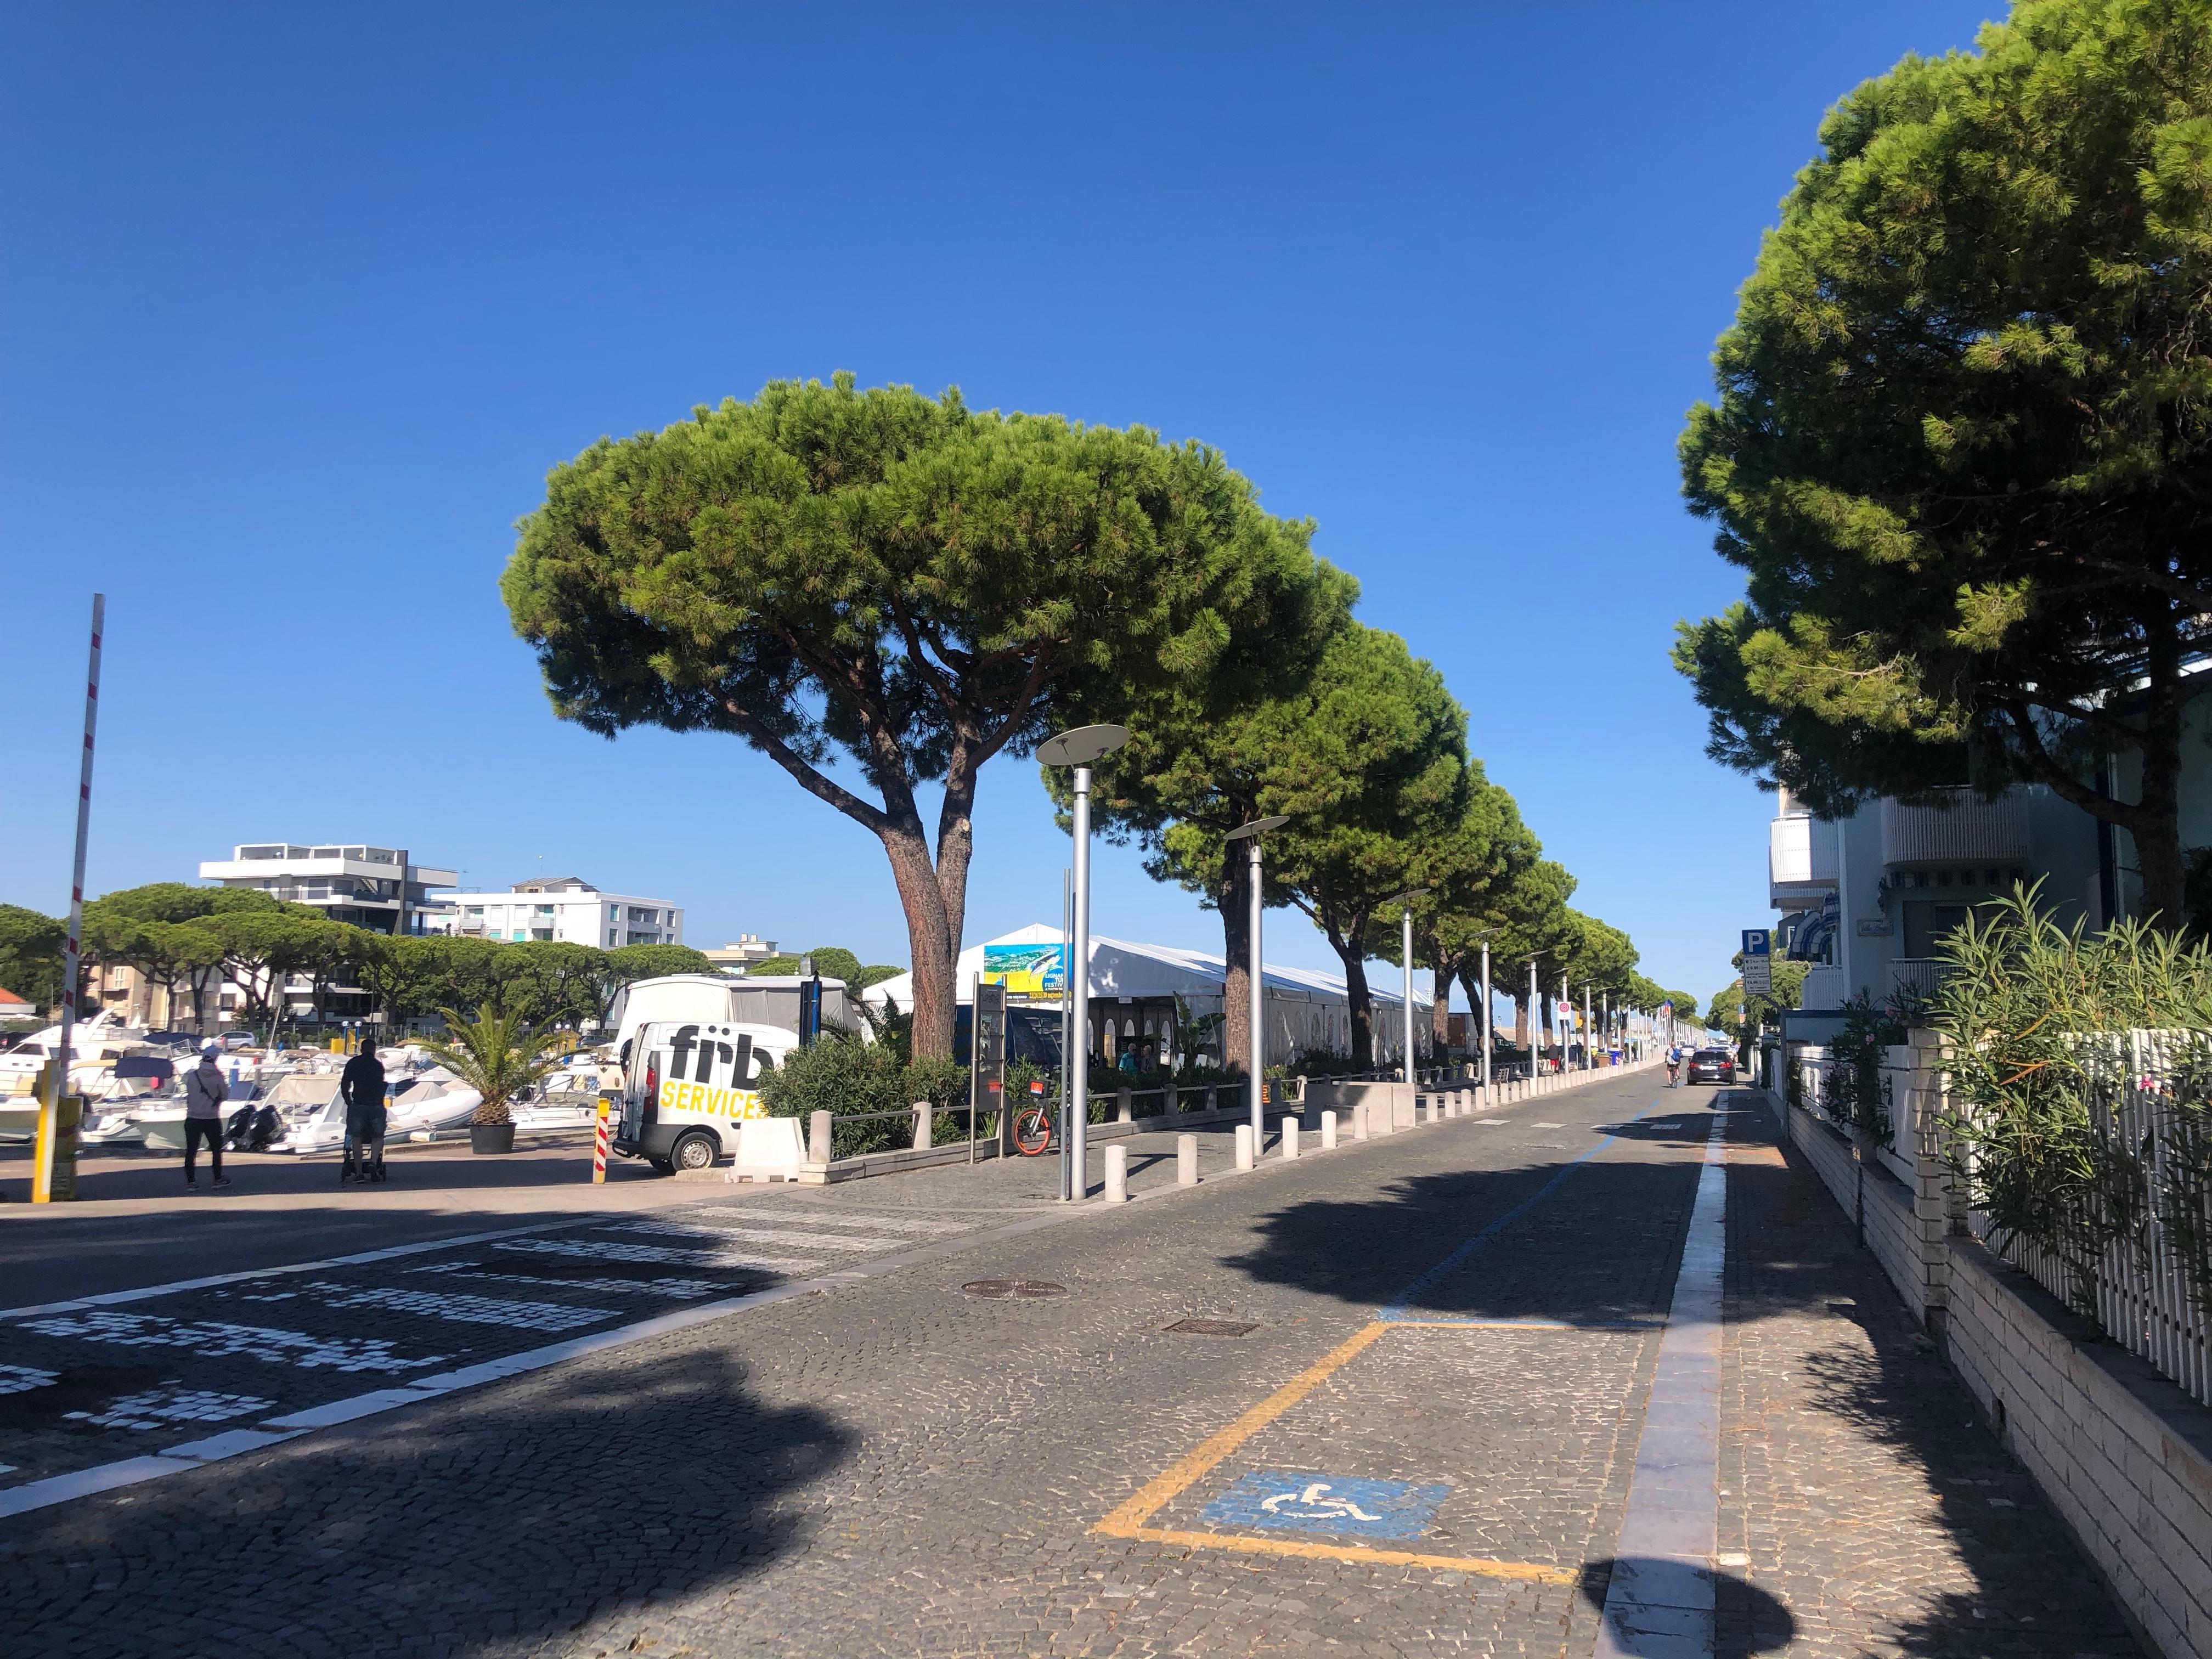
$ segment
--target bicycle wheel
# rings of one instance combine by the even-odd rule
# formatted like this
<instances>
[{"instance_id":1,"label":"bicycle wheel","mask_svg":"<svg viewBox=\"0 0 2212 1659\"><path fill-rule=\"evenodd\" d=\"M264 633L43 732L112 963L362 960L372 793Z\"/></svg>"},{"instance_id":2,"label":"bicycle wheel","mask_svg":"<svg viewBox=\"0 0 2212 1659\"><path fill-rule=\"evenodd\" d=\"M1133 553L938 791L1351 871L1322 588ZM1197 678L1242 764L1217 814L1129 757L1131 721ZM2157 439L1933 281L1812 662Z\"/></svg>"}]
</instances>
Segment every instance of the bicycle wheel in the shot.
<instances>
[{"instance_id":1,"label":"bicycle wheel","mask_svg":"<svg viewBox=\"0 0 2212 1659\"><path fill-rule=\"evenodd\" d=\"M1051 1118L1048 1109L1033 1105L1018 1113L1013 1122L1013 1133L1018 1150L1024 1156L1034 1157L1042 1154L1049 1145L1052 1130Z\"/></svg>"}]
</instances>

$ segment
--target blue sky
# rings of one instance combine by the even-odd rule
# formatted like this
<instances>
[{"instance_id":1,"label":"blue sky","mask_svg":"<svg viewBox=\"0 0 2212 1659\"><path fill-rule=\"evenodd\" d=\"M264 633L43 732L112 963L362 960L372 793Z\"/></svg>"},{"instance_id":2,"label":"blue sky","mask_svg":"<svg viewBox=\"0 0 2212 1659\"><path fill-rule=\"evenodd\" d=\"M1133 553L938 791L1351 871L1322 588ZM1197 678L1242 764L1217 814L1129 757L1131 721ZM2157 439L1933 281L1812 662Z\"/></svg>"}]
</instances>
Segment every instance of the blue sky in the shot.
<instances>
[{"instance_id":1,"label":"blue sky","mask_svg":"<svg viewBox=\"0 0 2212 1659\"><path fill-rule=\"evenodd\" d=\"M1672 445L1766 225L1834 98L1906 52L1967 46L1987 3L1093 8L111 7L15 8L0 27L7 259L0 264L0 558L9 665L0 802L0 899L55 912L66 905L84 628L95 586L111 607L88 890L180 878L248 839L401 843L486 885L560 872L684 904L695 945L750 933L904 963L904 929L878 844L733 739L635 732L611 744L554 721L495 583L548 466L587 446L790 375L961 386L970 404L1148 426L1211 442L1364 584L1361 615L1437 663L1470 713L1474 747L1581 885L1576 902L1632 933L1653 976L1706 995L1727 981L1735 928L1763 923L1765 797L1702 757L1703 719L1665 659L1673 624L1741 592L1680 502ZM985 775L967 939L1055 917L1066 851L1031 765L1002 761ZM1097 931L1218 949L1218 921L1112 848L1097 859ZM1320 935L1291 915L1270 920L1272 958L1333 967Z\"/></svg>"}]
</instances>

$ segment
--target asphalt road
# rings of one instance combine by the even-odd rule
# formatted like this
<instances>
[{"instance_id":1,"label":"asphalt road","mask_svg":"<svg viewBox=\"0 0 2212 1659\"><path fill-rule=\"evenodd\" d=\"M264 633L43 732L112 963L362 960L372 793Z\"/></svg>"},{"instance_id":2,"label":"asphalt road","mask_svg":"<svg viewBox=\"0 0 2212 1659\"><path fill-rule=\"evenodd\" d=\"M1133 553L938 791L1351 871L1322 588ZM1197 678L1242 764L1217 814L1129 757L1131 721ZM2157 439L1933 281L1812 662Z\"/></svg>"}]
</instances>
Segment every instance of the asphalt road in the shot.
<instances>
[{"instance_id":1,"label":"asphalt road","mask_svg":"<svg viewBox=\"0 0 2212 1659\"><path fill-rule=\"evenodd\" d=\"M1834 1206L1778 1151L1764 1104L1704 1089L1665 1094L1638 1076L1177 1189L1116 1209L1041 1202L1037 1166L942 1170L826 1189L724 1188L677 1211L559 1216L539 1231L0 1322L0 1504L44 1480L55 1501L0 1521L0 1620L13 1654L765 1654L1589 1652L1638 1563L1618 1561L1624 1529L1680 1501L1649 1489L1654 1430L1706 1434L1721 1460L1698 1500L1717 1564L1701 1638L1638 1651L2125 1654L2134 1650L2062 1532L1987 1435L1961 1425L1963 1394L1896 1316ZM1708 1280L1717 1307L1725 1234L1727 1339L1711 1413L1662 1424L1684 1376L1669 1313ZM1946 1505L1954 1491L2008 1505L2001 1540ZM1855 1365L1872 1383L1840 1405L1817 1382ZM153 1476L103 1492L63 1490L102 1470Z\"/></svg>"}]
</instances>

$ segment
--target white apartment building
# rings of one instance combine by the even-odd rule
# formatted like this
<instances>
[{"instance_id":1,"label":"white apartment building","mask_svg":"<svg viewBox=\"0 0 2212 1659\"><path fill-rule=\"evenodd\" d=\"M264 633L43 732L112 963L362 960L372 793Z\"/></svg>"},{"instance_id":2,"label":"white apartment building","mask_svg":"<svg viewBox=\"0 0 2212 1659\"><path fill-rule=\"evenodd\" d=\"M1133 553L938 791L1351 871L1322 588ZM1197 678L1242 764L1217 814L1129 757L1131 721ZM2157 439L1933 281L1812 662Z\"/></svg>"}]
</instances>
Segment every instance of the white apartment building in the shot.
<instances>
[{"instance_id":1,"label":"white apartment building","mask_svg":"<svg viewBox=\"0 0 2212 1659\"><path fill-rule=\"evenodd\" d=\"M459 878L455 871L416 865L405 850L362 845L305 845L285 843L236 844L229 860L203 861L198 867L200 878L228 887L258 890L276 899L313 906L328 919L386 933L423 932L422 912L442 902L430 890L453 887Z\"/></svg>"},{"instance_id":2,"label":"white apartment building","mask_svg":"<svg viewBox=\"0 0 2212 1659\"><path fill-rule=\"evenodd\" d=\"M635 944L683 944L683 910L667 900L605 892L574 876L527 880L503 891L457 892L441 896L440 908L424 920L428 930L505 941L556 940L609 949Z\"/></svg>"},{"instance_id":3,"label":"white apartment building","mask_svg":"<svg viewBox=\"0 0 2212 1659\"><path fill-rule=\"evenodd\" d=\"M1989 800L1968 788L1948 790L1925 804L1882 798L1837 821L1814 818L1784 792L1770 830L1769 904L1780 915L1774 927L1773 954L1808 963L1799 1008L1784 1021L1787 1036L1820 1043L1840 1027L1844 1004L1862 994L1878 1005L1902 993L1931 994L1939 978L1938 942L1966 919L1971 907L2040 879L2040 901L2065 925L2084 917L2094 929L2125 911L2124 878L2089 817L2042 786L2020 786Z\"/></svg>"}]
</instances>

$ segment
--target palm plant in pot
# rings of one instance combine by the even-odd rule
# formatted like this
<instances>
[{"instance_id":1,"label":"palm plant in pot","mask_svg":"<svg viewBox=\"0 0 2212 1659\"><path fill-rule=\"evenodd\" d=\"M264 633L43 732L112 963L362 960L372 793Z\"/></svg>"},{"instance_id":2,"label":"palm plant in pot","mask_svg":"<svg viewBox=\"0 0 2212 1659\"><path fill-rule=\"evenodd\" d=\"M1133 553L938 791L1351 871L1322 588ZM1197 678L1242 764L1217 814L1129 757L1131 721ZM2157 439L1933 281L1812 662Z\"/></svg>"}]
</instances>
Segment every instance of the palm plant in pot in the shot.
<instances>
[{"instance_id":1,"label":"palm plant in pot","mask_svg":"<svg viewBox=\"0 0 2212 1659\"><path fill-rule=\"evenodd\" d=\"M518 1014L504 1014L489 1003L480 1006L474 1019L466 1019L453 1008L440 1009L447 1027L443 1038L416 1040L418 1047L465 1085L477 1091L482 1097L471 1122L471 1151L477 1153L505 1153L513 1151L514 1127L508 1106L513 1098L561 1065L561 1055L553 1050L557 1034L532 1026Z\"/></svg>"}]
</instances>

